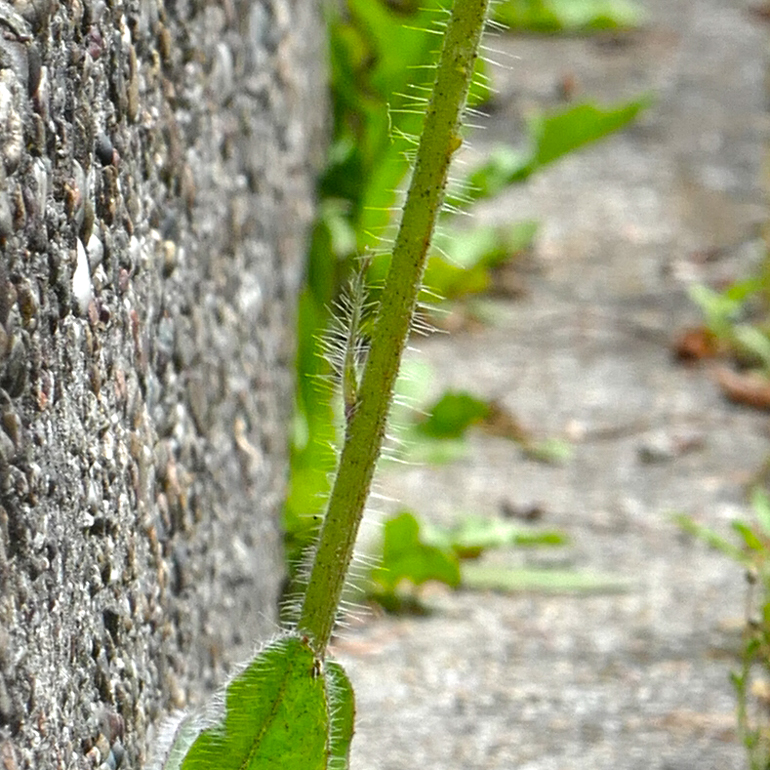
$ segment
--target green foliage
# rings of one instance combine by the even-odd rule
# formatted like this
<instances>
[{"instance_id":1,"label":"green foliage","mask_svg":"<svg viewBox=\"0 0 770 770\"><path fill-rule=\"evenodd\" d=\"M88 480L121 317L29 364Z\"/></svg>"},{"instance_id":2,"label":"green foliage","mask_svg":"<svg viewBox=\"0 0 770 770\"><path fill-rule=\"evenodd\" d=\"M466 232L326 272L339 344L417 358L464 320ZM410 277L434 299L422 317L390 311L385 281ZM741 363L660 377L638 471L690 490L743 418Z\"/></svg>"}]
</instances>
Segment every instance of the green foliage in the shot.
<instances>
[{"instance_id":1,"label":"green foliage","mask_svg":"<svg viewBox=\"0 0 770 770\"><path fill-rule=\"evenodd\" d=\"M592 103L585 103L531 117L529 125L527 146L523 151L503 144L492 151L488 160L469 175L464 186L469 189L465 197L475 200L494 196L510 185L523 182L534 173L562 157L623 128L635 120L642 111L651 105L651 96L644 96L635 100L604 108Z\"/></svg>"},{"instance_id":2,"label":"green foliage","mask_svg":"<svg viewBox=\"0 0 770 770\"><path fill-rule=\"evenodd\" d=\"M770 373L770 329L766 322L756 322L757 310L762 310L768 291L768 279L764 276L754 276L732 283L720 292L701 284L694 284L689 291L690 297L700 308L704 316L706 327L721 346L745 364L761 367L766 374Z\"/></svg>"},{"instance_id":3,"label":"green foliage","mask_svg":"<svg viewBox=\"0 0 770 770\"><path fill-rule=\"evenodd\" d=\"M291 770L341 770L347 766L347 755L353 731L354 702L352 688L342 668L332 661L323 662L313 650L306 639L290 636L273 643L263 650L226 688L224 713L213 724L201 727L193 716L181 727L163 770L259 770L272 767Z\"/></svg>"},{"instance_id":4,"label":"green foliage","mask_svg":"<svg viewBox=\"0 0 770 770\"><path fill-rule=\"evenodd\" d=\"M508 567L497 564L468 564L477 560L488 550L510 547L554 547L568 544L568 538L559 530L530 527L496 518L473 515L462 517L454 527L446 528L421 522L412 512L403 511L385 523L379 565L370 571L369 597L391 612L425 611L416 589L432 580L454 588L507 591L538 591L568 593L584 593L626 590L628 583L615 576L561 569Z\"/></svg>"},{"instance_id":5,"label":"green foliage","mask_svg":"<svg viewBox=\"0 0 770 770\"><path fill-rule=\"evenodd\" d=\"M751 493L751 507L754 515L751 520L734 520L731 527L735 536L729 539L681 514L673 518L681 528L732 559L745 569L748 586L748 598L740 658L740 669L731 673L731 680L736 694L738 731L746 750L752 770L766 770L770 765L770 722L765 704L757 703L753 691L753 685L770 679L770 498L765 490L757 486Z\"/></svg>"},{"instance_id":6,"label":"green foliage","mask_svg":"<svg viewBox=\"0 0 770 770\"><path fill-rule=\"evenodd\" d=\"M637 26L644 20L644 14L639 5L628 0L505 0L495 7L494 15L495 19L515 30L549 33L562 32L586 32L604 30L626 30Z\"/></svg>"},{"instance_id":7,"label":"green foliage","mask_svg":"<svg viewBox=\"0 0 770 770\"><path fill-rule=\"evenodd\" d=\"M328 446L336 443L338 430L327 390L319 387L319 380L329 374L328 365L318 354L317 341L329 326L334 302L351 269L354 255L380 246L380 234L391 222L396 193L410 166L403 152L412 145L404 137L413 137L420 131L422 115L410 107L410 98L424 96L435 75L436 36L426 33L444 5L438 0L428 0L412 13L400 15L378 0L350 0L330 10L328 19L333 119L333 138L325 170L319 184L320 212L313 231L308 256L307 282L300 299L298 321L296 427L292 444L290 487L285 507L288 559L295 566L316 529L311 515L321 513L335 459ZM378 277L384 277L384 264Z\"/></svg>"},{"instance_id":8,"label":"green foliage","mask_svg":"<svg viewBox=\"0 0 770 770\"><path fill-rule=\"evenodd\" d=\"M731 541L725 538L710 528L696 522L689 516L682 514L675 514L672 518L675 523L684 531L698 538L715 550L720 551L730 558L740 563L745 563L745 555L742 549Z\"/></svg>"},{"instance_id":9,"label":"green foliage","mask_svg":"<svg viewBox=\"0 0 770 770\"><path fill-rule=\"evenodd\" d=\"M459 563L451 549L427 543L420 535L420 524L412 513L405 511L385 523L384 527L381 565L372 570L371 577L375 587L371 592L384 602L395 593L396 588L402 580L407 580L417 587L429 581L438 581L453 587L459 586L460 578Z\"/></svg>"},{"instance_id":10,"label":"green foliage","mask_svg":"<svg viewBox=\"0 0 770 770\"><path fill-rule=\"evenodd\" d=\"M493 271L521 254L532 245L538 226L534 221L526 220L509 225L479 225L466 230L450 229L437 234L434 240L435 250L428 263L424 280L425 286L430 287L431 294L425 297L426 302L435 301L436 296L446 299L457 299L467 295L485 292L493 285Z\"/></svg>"},{"instance_id":11,"label":"green foliage","mask_svg":"<svg viewBox=\"0 0 770 770\"><path fill-rule=\"evenodd\" d=\"M333 364L340 375L345 404L345 435L327 508L313 556L313 562L296 626L311 639L315 649L322 655L331 637L336 613L382 443L401 360L414 317L433 232L443 200L451 157L461 147L460 120L468 95L489 0L458 0L449 14L430 102L426 110L410 182L368 346L364 340L356 341L359 314L355 312L356 300L348 301L350 332L343 334L345 353L342 364ZM348 363L350 349L365 351L365 363L359 380L355 354ZM352 285L363 285L363 276Z\"/></svg>"},{"instance_id":12,"label":"green foliage","mask_svg":"<svg viewBox=\"0 0 770 770\"><path fill-rule=\"evenodd\" d=\"M523 447L525 455L530 459L546 464L555 465L559 465L565 463L570 460L573 454L573 446L567 441L563 439L555 437L551 437L538 441L529 441Z\"/></svg>"},{"instance_id":13,"label":"green foliage","mask_svg":"<svg viewBox=\"0 0 770 770\"><path fill-rule=\"evenodd\" d=\"M404 441L408 458L412 461L421 461L439 464L461 458L465 451L464 439L470 429L477 426L490 433L513 441L519 444L523 453L528 459L551 464L560 464L570 459L573 449L569 442L555 437L540 439L536 438L520 425L517 420L495 401L483 399L466 391L447 390L434 402L427 404L423 401L418 381L433 381L435 376L429 367L417 371L413 366L410 370L410 401L418 405L418 410L399 415L404 425L399 434Z\"/></svg>"},{"instance_id":14,"label":"green foliage","mask_svg":"<svg viewBox=\"0 0 770 770\"><path fill-rule=\"evenodd\" d=\"M468 427L489 417L491 409L487 402L466 392L452 391L446 391L432 407L427 418L417 424L417 430L428 437L440 439L460 438L466 431Z\"/></svg>"},{"instance_id":15,"label":"green foliage","mask_svg":"<svg viewBox=\"0 0 770 770\"><path fill-rule=\"evenodd\" d=\"M764 489L757 487L750 493L753 519L732 521L733 538L729 538L682 515L674 517L680 527L727 556L745 569L748 586L748 596L745 625L743 630L739 670L731 673L731 680L736 695L738 731L747 753L751 770L768 770L770 766L770 720L768 716L767 682L770 678L770 499ZM732 357L741 366L759 370L766 378L770 377L770 256L766 248L765 258L753 276L734 281L719 291L701 284L693 285L688 292L703 314L706 329L718 352ZM755 693L755 687L765 688L765 693Z\"/></svg>"},{"instance_id":16,"label":"green foliage","mask_svg":"<svg viewBox=\"0 0 770 770\"><path fill-rule=\"evenodd\" d=\"M348 219L355 234L358 253L381 248L380 234L392 221L391 210L396 201L396 194L409 167L405 153L415 148L427 102L426 95L434 79L437 44L437 36L425 32L437 29L436 22L441 21L445 5L439 0L426 0L401 13L380 0L346 0L339 11L331 13L329 19L332 104L333 110L333 142L327 167L319 185L322 198L344 201ZM489 95L477 79L470 98L471 104L482 101Z\"/></svg>"},{"instance_id":17,"label":"green foliage","mask_svg":"<svg viewBox=\"0 0 770 770\"><path fill-rule=\"evenodd\" d=\"M425 525L425 538L428 543L453 553L460 559L477 559L487 550L509 546L532 547L565 545L570 541L562 531L526 526L497 518L469 515L460 519L454 527L446 528Z\"/></svg>"}]
</instances>

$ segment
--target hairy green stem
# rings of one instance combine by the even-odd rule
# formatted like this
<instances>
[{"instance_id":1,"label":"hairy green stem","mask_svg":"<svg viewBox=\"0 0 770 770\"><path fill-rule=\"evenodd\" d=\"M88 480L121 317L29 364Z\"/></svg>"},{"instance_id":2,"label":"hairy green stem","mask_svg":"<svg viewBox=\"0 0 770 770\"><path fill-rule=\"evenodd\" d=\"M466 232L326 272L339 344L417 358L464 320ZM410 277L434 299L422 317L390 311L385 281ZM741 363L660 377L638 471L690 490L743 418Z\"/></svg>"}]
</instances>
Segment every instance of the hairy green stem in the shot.
<instances>
[{"instance_id":1,"label":"hairy green stem","mask_svg":"<svg viewBox=\"0 0 770 770\"><path fill-rule=\"evenodd\" d=\"M346 435L298 622L298 630L311 638L317 654L323 655L330 639L344 583L383 439L394 386L417 300L436 218L442 202L451 156L461 146L460 119L470 85L489 0L455 0L446 29L431 101L427 111L412 177L396 240L356 404L347 427Z\"/></svg>"}]
</instances>

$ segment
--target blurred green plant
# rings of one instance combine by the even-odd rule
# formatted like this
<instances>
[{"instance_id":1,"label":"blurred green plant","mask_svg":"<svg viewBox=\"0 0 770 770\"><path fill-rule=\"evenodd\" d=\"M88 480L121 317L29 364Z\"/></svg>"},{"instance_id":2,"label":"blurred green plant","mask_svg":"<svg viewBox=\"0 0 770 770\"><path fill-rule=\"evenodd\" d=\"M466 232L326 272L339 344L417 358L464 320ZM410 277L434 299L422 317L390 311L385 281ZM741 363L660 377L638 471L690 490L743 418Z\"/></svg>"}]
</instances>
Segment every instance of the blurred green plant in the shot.
<instances>
[{"instance_id":1,"label":"blurred green plant","mask_svg":"<svg viewBox=\"0 0 770 770\"><path fill-rule=\"evenodd\" d=\"M512 28L544 33L573 32L585 32L611 30L617 31L631 29L643 22L645 14L639 5L628 0L505 0L496 6L494 13L495 20Z\"/></svg>"},{"instance_id":2,"label":"blurred green plant","mask_svg":"<svg viewBox=\"0 0 770 770\"><path fill-rule=\"evenodd\" d=\"M427 437L435 439L456 439L462 437L469 427L490 418L493 410L492 405L487 401L474 396L464 391L454 391L448 390L428 409L425 418L419 421L415 427L417 432Z\"/></svg>"},{"instance_id":3,"label":"blurred green plant","mask_svg":"<svg viewBox=\"0 0 770 770\"><path fill-rule=\"evenodd\" d=\"M466 202L491 197L501 192L508 186L526 181L530 176L564 156L623 128L636 119L643 110L650 106L653 97L647 94L634 100L604 107L588 102L547 113L532 116L529 120L527 140L523 150L502 144L493 149L487 161L471 172L462 185Z\"/></svg>"},{"instance_id":4,"label":"blurred green plant","mask_svg":"<svg viewBox=\"0 0 770 770\"><path fill-rule=\"evenodd\" d=\"M509 592L525 591L558 592L587 592L623 590L628 586L617 577L584 572L579 570L530 567L513 567L502 564L476 564L477 560L489 550L515 546L530 548L557 547L569 544L567 536L557 529L528 526L498 518L467 515L459 518L453 527L442 527L422 521L413 512L404 510L385 522L380 552L376 554L378 565L370 570L367 594L389 612L426 612L427 608L421 599L420 588L428 582L439 582L452 588L487 589Z\"/></svg>"},{"instance_id":5,"label":"blurred green plant","mask_svg":"<svg viewBox=\"0 0 770 770\"><path fill-rule=\"evenodd\" d=\"M465 451L465 437L475 427L490 435L498 436L518 444L524 456L531 460L558 465L572 457L572 446L566 441L557 437L538 438L501 404L493 399L485 399L463 390L446 389L436 400L425 402L419 395L419 378L435 381L435 375L430 368L407 367L407 375L411 379L410 399L416 408L403 408L403 414L396 412L399 438L403 446L404 459L436 465L462 457Z\"/></svg>"},{"instance_id":6,"label":"blurred green plant","mask_svg":"<svg viewBox=\"0 0 770 770\"><path fill-rule=\"evenodd\" d=\"M372 254L367 276L374 302L387 265L387 240L397 220L395 214L425 108L425 97L433 77L437 36L425 32L441 18L443 0L339 0L328 8L329 52L332 113L332 140L325 168L318 185L319 209L308 252L306 282L299 301L298 321L297 378L289 490L284 510L287 556L292 572L313 536L317 516L323 508L335 462L332 446L337 444L340 422L334 418L339 412L319 383L329 376L328 365L318 353L318 340L329 326L336 297L355 265L355 254ZM628 125L650 102L644 97L605 109L592 104L569 106L531 119L523 149L497 148L487 162L447 190L450 209L501 192L566 154ZM443 214L441 234L428 262L425 285L452 300L489 290L495 269L524 251L536 235L537 223L526 221L503 227L459 229L450 213ZM499 5L500 14L515 6L529 9L521 20L508 19L517 30L537 30L545 17L556 15L559 30L590 29L627 26L629 6L621 0L599 3L576 0L535 3L521 1ZM483 63L478 63L468 105L477 107L489 98Z\"/></svg>"},{"instance_id":7,"label":"blurred green plant","mask_svg":"<svg viewBox=\"0 0 770 770\"><path fill-rule=\"evenodd\" d=\"M460 585L460 572L459 561L451 549L427 542L420 524L414 514L404 511L386 522L384 526L381 557L379 565L371 570L367 590L369 597L391 612L419 611L423 608L415 589L430 581L437 581L454 588ZM412 588L404 592L404 583Z\"/></svg>"},{"instance_id":8,"label":"blurred green plant","mask_svg":"<svg viewBox=\"0 0 770 770\"><path fill-rule=\"evenodd\" d=\"M732 540L680 513L673 518L679 527L725 555L744 568L748 585L745 622L743 627L739 669L731 673L731 680L736 696L738 734L747 752L751 770L768 770L770 766L770 719L768 708L770 701L770 497L764 489L757 487L751 492L750 501L753 517L749 520L736 519L730 524L735 536Z\"/></svg>"},{"instance_id":9,"label":"blurred green plant","mask_svg":"<svg viewBox=\"0 0 770 770\"><path fill-rule=\"evenodd\" d=\"M705 327L718 348L735 358L743 365L762 369L765 375L770 375L770 324L766 316L765 303L770 287L770 279L766 274L735 281L720 292L702 284L695 284L688 289L690 297L699 307L704 317Z\"/></svg>"}]
</instances>

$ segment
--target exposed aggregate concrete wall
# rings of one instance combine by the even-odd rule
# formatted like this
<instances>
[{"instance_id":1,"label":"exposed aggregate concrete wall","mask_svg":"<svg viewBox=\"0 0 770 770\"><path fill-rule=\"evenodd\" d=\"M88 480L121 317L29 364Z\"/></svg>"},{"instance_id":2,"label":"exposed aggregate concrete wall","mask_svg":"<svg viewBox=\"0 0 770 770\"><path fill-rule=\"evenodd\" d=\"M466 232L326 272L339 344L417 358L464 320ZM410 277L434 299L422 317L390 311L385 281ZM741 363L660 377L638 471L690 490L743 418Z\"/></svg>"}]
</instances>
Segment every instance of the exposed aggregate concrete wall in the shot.
<instances>
[{"instance_id":1,"label":"exposed aggregate concrete wall","mask_svg":"<svg viewBox=\"0 0 770 770\"><path fill-rule=\"evenodd\" d=\"M258 639L271 633L282 570L278 513L285 480L292 383L294 309L312 203L313 174L323 137L322 29L318 4L304 0L65 0L19 0L0 3L0 766L7 768L142 767L149 735L167 710L197 702Z\"/></svg>"}]
</instances>

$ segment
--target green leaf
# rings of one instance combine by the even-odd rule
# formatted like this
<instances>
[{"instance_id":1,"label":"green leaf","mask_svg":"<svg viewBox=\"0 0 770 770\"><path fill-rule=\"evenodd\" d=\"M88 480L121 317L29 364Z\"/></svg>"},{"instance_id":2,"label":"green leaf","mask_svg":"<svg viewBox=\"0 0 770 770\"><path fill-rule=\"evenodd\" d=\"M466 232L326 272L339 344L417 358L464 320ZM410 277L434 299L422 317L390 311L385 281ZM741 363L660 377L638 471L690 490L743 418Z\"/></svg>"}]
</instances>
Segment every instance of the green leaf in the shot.
<instances>
[{"instance_id":1,"label":"green leaf","mask_svg":"<svg viewBox=\"0 0 770 770\"><path fill-rule=\"evenodd\" d=\"M696 522L691 517L684 514L674 514L672 518L675 523L684 531L696 537L706 544L710 547L721 552L733 560L741 564L748 564L749 561L743 551L733 543L729 541L710 528Z\"/></svg>"},{"instance_id":2,"label":"green leaf","mask_svg":"<svg viewBox=\"0 0 770 770\"><path fill-rule=\"evenodd\" d=\"M492 149L486 162L471 173L463 187L467 189L465 196L475 200L494 196L511 184L523 182L532 172L531 163L531 153L516 149L508 145L500 145Z\"/></svg>"},{"instance_id":3,"label":"green leaf","mask_svg":"<svg viewBox=\"0 0 770 770\"><path fill-rule=\"evenodd\" d=\"M345 201L337 199L328 199L320 203L317 226L322 226L326 228L331 252L331 256L341 259L350 258L356 252L356 235L349 218Z\"/></svg>"},{"instance_id":4,"label":"green leaf","mask_svg":"<svg viewBox=\"0 0 770 770\"><path fill-rule=\"evenodd\" d=\"M538 228L538 222L531 220L525 220L509 225L480 225L463 230L451 229L443 231L434 238L435 250L446 255L446 259L459 268L470 269L478 265L489 267L496 267L530 246ZM433 289L433 283L426 284Z\"/></svg>"},{"instance_id":5,"label":"green leaf","mask_svg":"<svg viewBox=\"0 0 770 770\"><path fill-rule=\"evenodd\" d=\"M727 343L743 362L753 366L763 366L766 371L770 371L770 339L766 330L750 323L740 323L741 314L745 314L747 304L753 296L763 291L763 281L759 278L751 278L734 282L721 292L701 284L692 285L688 292L691 298L700 308L705 318L705 323L709 331L723 342Z\"/></svg>"},{"instance_id":6,"label":"green leaf","mask_svg":"<svg viewBox=\"0 0 770 770\"><path fill-rule=\"evenodd\" d=\"M432 438L444 439L461 437L471 425L482 421L490 415L490 407L486 401L479 399L464 391L447 391L442 396L430 409L430 416L417 426L419 432Z\"/></svg>"},{"instance_id":7,"label":"green leaf","mask_svg":"<svg viewBox=\"0 0 770 770\"><path fill-rule=\"evenodd\" d=\"M492 517L466 516L456 526L450 529L439 527L425 527L425 541L444 549L450 549L461 559L478 558L485 550L513 545L526 546L551 546L567 544L568 540L565 534L559 531L525 527L515 523Z\"/></svg>"},{"instance_id":8,"label":"green leaf","mask_svg":"<svg viewBox=\"0 0 770 770\"><path fill-rule=\"evenodd\" d=\"M387 521L384 527L384 538L381 565L372 571L372 579L386 592L392 592L401 580L406 579L418 586L432 579L456 588L460 581L459 565L455 556L450 550L431 545L423 541L420 536L420 526L416 518L410 512L405 512Z\"/></svg>"},{"instance_id":9,"label":"green leaf","mask_svg":"<svg viewBox=\"0 0 770 770\"><path fill-rule=\"evenodd\" d=\"M591 103L580 104L560 113L537 117L531 123L530 131L535 140L535 150L531 162L534 169L540 168L585 145L600 139L620 129L635 119L640 112L651 104L651 98L646 96L639 99L605 109Z\"/></svg>"},{"instance_id":10,"label":"green leaf","mask_svg":"<svg viewBox=\"0 0 770 770\"><path fill-rule=\"evenodd\" d=\"M731 337L734 320L741 309L743 301L743 297L718 292L702 284L695 284L689 287L688 292L690 299L698 305L705 316L706 324L711 332L721 339L727 339Z\"/></svg>"},{"instance_id":11,"label":"green leaf","mask_svg":"<svg viewBox=\"0 0 770 770\"><path fill-rule=\"evenodd\" d=\"M492 283L492 269L510 261L531 245L538 227L538 222L527 220L508 226L485 225L462 230L450 227L435 237L436 253L429 260L424 278L424 285L434 294L446 300L486 291ZM431 302L431 295L427 295L426 300Z\"/></svg>"},{"instance_id":12,"label":"green leaf","mask_svg":"<svg viewBox=\"0 0 770 770\"><path fill-rule=\"evenodd\" d=\"M627 0L506 0L495 7L494 15L496 20L508 26L515 31L546 32L544 33L609 30L626 30L637 26L644 20L644 12L640 6Z\"/></svg>"},{"instance_id":13,"label":"green leaf","mask_svg":"<svg viewBox=\"0 0 770 770\"><path fill-rule=\"evenodd\" d=\"M448 261L442 257L434 255L429 258L424 279L424 286L429 290L423 292L424 302L433 303L439 301L457 299L464 296L483 293L489 289L491 282L490 272L482 265L475 265L467 268Z\"/></svg>"},{"instance_id":14,"label":"green leaf","mask_svg":"<svg viewBox=\"0 0 770 770\"><path fill-rule=\"evenodd\" d=\"M750 277L745 279L733 281L722 293L726 298L742 304L752 296L765 290L765 279L758 277Z\"/></svg>"},{"instance_id":15,"label":"green leaf","mask_svg":"<svg viewBox=\"0 0 770 770\"><path fill-rule=\"evenodd\" d=\"M322 196L347 198L351 204L350 216L358 237L360 251L377 248L383 230L391 221L396 192L410 168L403 155L414 147L406 137L415 137L420 133L426 105L419 100L434 80L436 59L436 36L428 33L446 6L439 0L426 0L396 9L390 4L376 0L346 0L344 4L329 4L330 56L334 119L335 149L341 141L350 152L338 152L331 158L321 183ZM473 86L469 101L472 105L488 98L488 87ZM485 66L479 57L474 70L481 72Z\"/></svg>"},{"instance_id":16,"label":"green leaf","mask_svg":"<svg viewBox=\"0 0 770 770\"><path fill-rule=\"evenodd\" d=\"M353 702L352 689L341 667L331 661L325 665L318 659L306 639L287 637L272 644L258 654L245 670L231 681L225 692L225 712L220 722L201 730L180 763L180 743L189 743L189 728L181 730L163 770L267 770L273 768L285 770L329 770L346 767L348 749L353 729Z\"/></svg>"},{"instance_id":17,"label":"green leaf","mask_svg":"<svg viewBox=\"0 0 770 770\"><path fill-rule=\"evenodd\" d=\"M465 563L462 568L462 582L464 586L476 589L496 590L508 592L527 591L537 591L549 593L600 593L625 591L631 587L628 580L613 575L565 570L512 568L472 563Z\"/></svg>"},{"instance_id":18,"label":"green leaf","mask_svg":"<svg viewBox=\"0 0 770 770\"><path fill-rule=\"evenodd\" d=\"M471 173L468 180L469 194L474 199L488 197L496 194L510 184L522 182L533 173L567 154L604 137L626 126L651 104L652 98L646 95L635 100L604 108L588 102L576 105L561 111L534 117L529 124L529 149L524 152L505 146L497 147L491 154L486 163Z\"/></svg>"},{"instance_id":19,"label":"green leaf","mask_svg":"<svg viewBox=\"0 0 770 770\"><path fill-rule=\"evenodd\" d=\"M736 520L732 522L731 526L741 537L746 547L751 550L760 553L768 551L765 545L750 526L744 522Z\"/></svg>"},{"instance_id":20,"label":"green leaf","mask_svg":"<svg viewBox=\"0 0 770 770\"><path fill-rule=\"evenodd\" d=\"M468 454L468 446L463 438L437 440L414 431L403 434L409 443L402 450L400 461L436 467L449 464L464 459ZM388 459L383 462L387 465Z\"/></svg>"}]
</instances>

